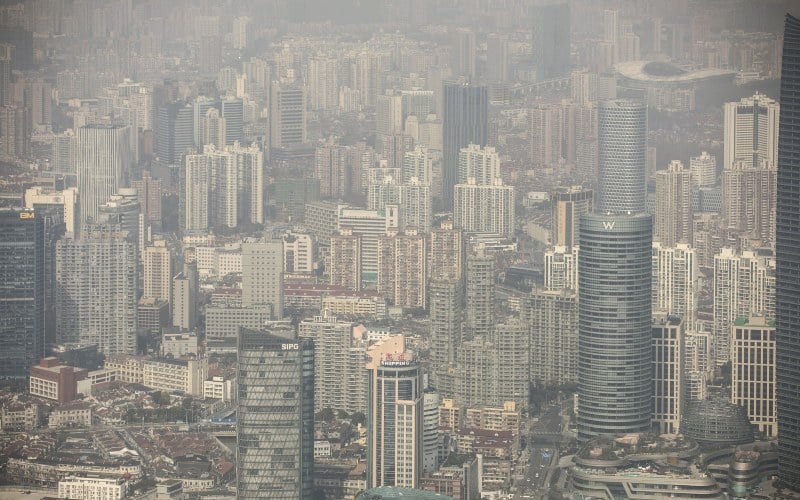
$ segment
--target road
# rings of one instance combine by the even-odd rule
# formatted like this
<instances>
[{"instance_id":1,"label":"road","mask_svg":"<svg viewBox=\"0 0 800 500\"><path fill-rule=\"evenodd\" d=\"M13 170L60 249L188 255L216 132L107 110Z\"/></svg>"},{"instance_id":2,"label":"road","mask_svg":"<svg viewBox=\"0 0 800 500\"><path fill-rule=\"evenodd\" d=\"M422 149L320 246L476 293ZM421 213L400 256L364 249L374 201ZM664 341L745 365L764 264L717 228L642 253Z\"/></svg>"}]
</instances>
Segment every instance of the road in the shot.
<instances>
[{"instance_id":1,"label":"road","mask_svg":"<svg viewBox=\"0 0 800 500\"><path fill-rule=\"evenodd\" d=\"M558 442L561 440L555 437L561 433L562 420L560 413L561 405L552 405L541 414L537 423L532 424L530 433L528 438L527 457L523 458L517 477L515 499L541 499L549 488L550 466L558 462ZM543 442L553 440L552 444Z\"/></svg>"}]
</instances>

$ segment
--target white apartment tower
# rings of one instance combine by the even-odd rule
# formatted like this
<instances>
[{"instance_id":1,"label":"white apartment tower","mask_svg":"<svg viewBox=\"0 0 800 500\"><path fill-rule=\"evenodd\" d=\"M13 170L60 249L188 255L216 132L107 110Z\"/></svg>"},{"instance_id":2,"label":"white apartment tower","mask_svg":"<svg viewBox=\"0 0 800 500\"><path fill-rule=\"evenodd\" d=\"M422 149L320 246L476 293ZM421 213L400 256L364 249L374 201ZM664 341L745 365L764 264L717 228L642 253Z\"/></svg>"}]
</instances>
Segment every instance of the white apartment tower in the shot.
<instances>
[{"instance_id":1,"label":"white apartment tower","mask_svg":"<svg viewBox=\"0 0 800 500\"><path fill-rule=\"evenodd\" d=\"M283 295L283 245L281 240L262 240L254 242L243 242L242 247L242 306L246 308L258 305L272 305L272 319L282 319L284 304Z\"/></svg>"},{"instance_id":2,"label":"white apartment tower","mask_svg":"<svg viewBox=\"0 0 800 500\"><path fill-rule=\"evenodd\" d=\"M121 188L127 186L130 179L130 171L133 155L130 145L130 130L128 126L92 124L79 128L76 135L76 167L81 221L97 221L99 206L107 202L109 198Z\"/></svg>"},{"instance_id":3,"label":"white apartment tower","mask_svg":"<svg viewBox=\"0 0 800 500\"><path fill-rule=\"evenodd\" d=\"M738 102L729 102L724 105L724 158L723 169L728 169L739 159L751 168L757 166L765 160L777 166L778 154L778 129L780 110L779 103L762 94L757 93L751 97L744 98Z\"/></svg>"}]
</instances>

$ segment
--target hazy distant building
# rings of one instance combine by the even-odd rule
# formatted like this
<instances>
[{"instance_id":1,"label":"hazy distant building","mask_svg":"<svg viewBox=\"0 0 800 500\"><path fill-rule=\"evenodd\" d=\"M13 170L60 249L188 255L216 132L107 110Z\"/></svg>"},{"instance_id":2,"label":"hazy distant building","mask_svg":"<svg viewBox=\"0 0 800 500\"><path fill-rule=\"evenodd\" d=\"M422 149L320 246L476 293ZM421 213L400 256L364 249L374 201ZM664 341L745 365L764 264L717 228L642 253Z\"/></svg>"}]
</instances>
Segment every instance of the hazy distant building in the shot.
<instances>
[{"instance_id":1,"label":"hazy distant building","mask_svg":"<svg viewBox=\"0 0 800 500\"><path fill-rule=\"evenodd\" d=\"M567 75L570 69L570 54L571 34L570 9L567 3L544 5L534 8L533 17L532 43L533 47L533 60L538 80L545 80Z\"/></svg>"},{"instance_id":2,"label":"hazy distant building","mask_svg":"<svg viewBox=\"0 0 800 500\"><path fill-rule=\"evenodd\" d=\"M511 79L509 48L509 43L508 36L504 34L492 33L487 35L487 50L486 77L487 81L495 83L503 83L507 82Z\"/></svg>"},{"instance_id":3,"label":"hazy distant building","mask_svg":"<svg viewBox=\"0 0 800 500\"><path fill-rule=\"evenodd\" d=\"M480 246L470 249L467 255L465 272L466 282L466 294L465 298L466 312L466 328L470 336L483 335L492 335L495 324L495 316L494 312L496 287L495 276L495 263L494 256L485 251L483 247Z\"/></svg>"},{"instance_id":4,"label":"hazy distant building","mask_svg":"<svg viewBox=\"0 0 800 500\"><path fill-rule=\"evenodd\" d=\"M375 283L378 277L378 259L377 255L378 239L390 229L397 229L399 225L399 211L397 206L387 206L385 210L379 210L375 211L351 208L344 208L339 211L338 222L339 229L349 227L353 234L360 235L361 239L361 279L368 282Z\"/></svg>"},{"instance_id":5,"label":"hazy distant building","mask_svg":"<svg viewBox=\"0 0 800 500\"><path fill-rule=\"evenodd\" d=\"M651 301L648 291L652 285L652 218L648 215L611 215L595 214L582 217L580 225L580 247L578 273L579 293L578 439L584 441L598 435L649 431L652 412ZM623 195L623 199L635 199ZM638 203L629 203L634 208Z\"/></svg>"},{"instance_id":6,"label":"hazy distant building","mask_svg":"<svg viewBox=\"0 0 800 500\"><path fill-rule=\"evenodd\" d=\"M692 182L693 186L702 187L711 187L716 184L717 172L716 156L704 151L698 156L690 157L690 168L692 175Z\"/></svg>"},{"instance_id":7,"label":"hazy distant building","mask_svg":"<svg viewBox=\"0 0 800 500\"><path fill-rule=\"evenodd\" d=\"M645 154L647 126L646 107L644 103L630 100L620 99L599 102L599 168L597 210L599 214L612 213L629 213L636 214L645 212L646 186Z\"/></svg>"},{"instance_id":8,"label":"hazy distant building","mask_svg":"<svg viewBox=\"0 0 800 500\"><path fill-rule=\"evenodd\" d=\"M151 177L150 172L146 170L142 172L141 179L132 181L130 186L137 191L141 211L150 223L161 224L162 216L162 180Z\"/></svg>"},{"instance_id":9,"label":"hazy distant building","mask_svg":"<svg viewBox=\"0 0 800 500\"><path fill-rule=\"evenodd\" d=\"M449 276L460 280L463 270L464 254L464 250L462 238L462 232L458 229L454 229L452 221L446 220L441 223L439 228L431 229L430 236L430 277L435 278Z\"/></svg>"},{"instance_id":10,"label":"hazy distant building","mask_svg":"<svg viewBox=\"0 0 800 500\"><path fill-rule=\"evenodd\" d=\"M457 351L462 338L463 311L462 306L463 294L460 281L455 275L444 275L433 277L428 283L430 310L430 351L432 384L437 388L439 392L447 397L453 397L455 391L452 371L457 359Z\"/></svg>"},{"instance_id":11,"label":"hazy distant building","mask_svg":"<svg viewBox=\"0 0 800 500\"><path fill-rule=\"evenodd\" d=\"M453 207L453 190L458 180L458 166L460 150L472 143L482 147L486 145L488 140L488 96L486 87L467 84L450 83L444 85L443 120L443 129L442 199L445 210Z\"/></svg>"},{"instance_id":12,"label":"hazy distant building","mask_svg":"<svg viewBox=\"0 0 800 500\"><path fill-rule=\"evenodd\" d=\"M179 101L165 104L158 108L156 119L155 138L155 154L162 165L180 165L183 155L195 149L194 109L192 105Z\"/></svg>"},{"instance_id":13,"label":"hazy distant building","mask_svg":"<svg viewBox=\"0 0 800 500\"><path fill-rule=\"evenodd\" d=\"M775 165L778 159L778 143L780 104L774 100L762 94L757 93L751 97L744 98L737 102L727 102L724 107L724 149L723 170L731 168L736 161L742 161L750 168L758 166L763 160Z\"/></svg>"},{"instance_id":14,"label":"hazy distant building","mask_svg":"<svg viewBox=\"0 0 800 500\"><path fill-rule=\"evenodd\" d=\"M654 241L660 242L666 246L672 246L678 243L692 243L693 216L691 171L686 169L680 161L674 159L666 169L656 172L656 202L653 235Z\"/></svg>"},{"instance_id":15,"label":"hazy distant building","mask_svg":"<svg viewBox=\"0 0 800 500\"><path fill-rule=\"evenodd\" d=\"M133 156L130 149L129 128L125 126L89 125L78 129L77 134L76 159L80 214L83 221L91 220L96 221L98 216L98 207L105 202L122 187L126 187L130 180L130 172Z\"/></svg>"},{"instance_id":16,"label":"hazy distant building","mask_svg":"<svg viewBox=\"0 0 800 500\"><path fill-rule=\"evenodd\" d=\"M474 31L468 28L457 28L453 36L453 45L451 50L453 75L457 77L463 77L470 81L475 79L476 75L476 36Z\"/></svg>"},{"instance_id":17,"label":"hazy distant building","mask_svg":"<svg viewBox=\"0 0 800 500\"><path fill-rule=\"evenodd\" d=\"M284 86L277 82L271 84L269 105L270 117L269 121L270 127L270 147L274 149L283 148L306 143L307 137L306 95L302 87L296 87Z\"/></svg>"},{"instance_id":18,"label":"hazy distant building","mask_svg":"<svg viewBox=\"0 0 800 500\"><path fill-rule=\"evenodd\" d=\"M564 147L564 129L570 125L565 122L565 118L560 105L550 104L539 104L528 110L529 141L531 169L548 169L557 167L562 160L567 156Z\"/></svg>"},{"instance_id":19,"label":"hazy distant building","mask_svg":"<svg viewBox=\"0 0 800 500\"><path fill-rule=\"evenodd\" d=\"M389 299L390 303L396 306L410 309L417 308L425 309L427 305L426 285L427 281L427 252L426 237L413 229L409 228L401 234L388 234L378 238L377 247L377 287L378 293Z\"/></svg>"},{"instance_id":20,"label":"hazy distant building","mask_svg":"<svg viewBox=\"0 0 800 500\"><path fill-rule=\"evenodd\" d=\"M742 160L736 160L731 166L723 170L721 177L722 195L721 214L729 229L746 233L753 237L758 238L763 246L771 246L774 242L776 226L776 204L778 187L777 182L778 173L776 164L764 160L753 166L749 166L747 162Z\"/></svg>"},{"instance_id":21,"label":"hazy distant building","mask_svg":"<svg viewBox=\"0 0 800 500\"><path fill-rule=\"evenodd\" d=\"M237 497L243 499L280 498L311 499L313 488L314 412L314 344L312 340L298 339L292 326L288 323L276 322L267 325L263 330L241 329L238 336L237 359L239 368L238 391L236 468L237 474Z\"/></svg>"},{"instance_id":22,"label":"hazy distant building","mask_svg":"<svg viewBox=\"0 0 800 500\"><path fill-rule=\"evenodd\" d=\"M516 317L496 325L493 340L496 352L496 371L493 377L496 384L497 389L494 395L494 403L499 404L506 401L513 401L521 407L527 405L529 396L530 368L530 332L527 324Z\"/></svg>"},{"instance_id":23,"label":"hazy distant building","mask_svg":"<svg viewBox=\"0 0 800 500\"><path fill-rule=\"evenodd\" d=\"M493 184L494 180L501 177L500 170L500 158L494 147L481 147L476 144L470 144L460 150L459 155L457 184L466 184L470 178L474 178L477 185L489 185Z\"/></svg>"},{"instance_id":24,"label":"hazy distant building","mask_svg":"<svg viewBox=\"0 0 800 500\"><path fill-rule=\"evenodd\" d=\"M153 246L146 247L142 255L143 267L143 279L144 289L142 297L148 299L153 299L167 302L171 302L172 298L172 281L173 277L171 252L165 240L156 240Z\"/></svg>"},{"instance_id":25,"label":"hazy distant building","mask_svg":"<svg viewBox=\"0 0 800 500\"><path fill-rule=\"evenodd\" d=\"M197 302L198 286L196 265L185 265L183 272L179 273L173 278L172 287L172 297L171 301L172 311L172 325L180 328L183 330L193 330L196 324L197 318Z\"/></svg>"}]
</instances>

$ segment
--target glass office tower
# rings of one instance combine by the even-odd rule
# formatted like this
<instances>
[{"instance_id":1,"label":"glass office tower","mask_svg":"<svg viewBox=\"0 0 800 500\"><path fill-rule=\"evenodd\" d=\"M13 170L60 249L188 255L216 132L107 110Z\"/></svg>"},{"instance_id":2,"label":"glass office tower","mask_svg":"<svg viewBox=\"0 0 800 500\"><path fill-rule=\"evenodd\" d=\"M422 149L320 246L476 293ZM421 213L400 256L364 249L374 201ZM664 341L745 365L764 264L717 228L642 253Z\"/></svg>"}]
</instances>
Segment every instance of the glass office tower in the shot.
<instances>
[{"instance_id":1,"label":"glass office tower","mask_svg":"<svg viewBox=\"0 0 800 500\"><path fill-rule=\"evenodd\" d=\"M598 197L596 211L600 213L630 213L635 214L645 212L646 194L646 168L645 164L647 121L646 106L643 102L625 99L617 99L599 102L599 133L598 148L599 160Z\"/></svg>"},{"instance_id":2,"label":"glass office tower","mask_svg":"<svg viewBox=\"0 0 800 500\"><path fill-rule=\"evenodd\" d=\"M776 358L778 438L779 454L779 479L794 490L800 490L800 362L800 267L800 19L787 14L785 24L780 101L781 109L779 130L776 241Z\"/></svg>"},{"instance_id":3,"label":"glass office tower","mask_svg":"<svg viewBox=\"0 0 800 500\"><path fill-rule=\"evenodd\" d=\"M237 413L237 499L310 499L313 491L314 399L314 345L311 339L297 339L293 326L286 322L267 323L266 331L240 328L238 343L238 393L239 403Z\"/></svg>"},{"instance_id":4,"label":"glass office tower","mask_svg":"<svg viewBox=\"0 0 800 500\"><path fill-rule=\"evenodd\" d=\"M456 83L444 84L443 120L442 124L443 142L443 151L442 200L444 209L449 210L453 209L454 187L457 182L460 150L471 144L476 144L482 147L486 146L488 138L488 94L486 86Z\"/></svg>"},{"instance_id":5,"label":"glass office tower","mask_svg":"<svg viewBox=\"0 0 800 500\"><path fill-rule=\"evenodd\" d=\"M597 435L645 432L649 430L653 408L651 325L651 287L652 219L650 215L609 215L593 214L583 216L580 221L580 251L578 259L579 292L578 421L578 438L582 443Z\"/></svg>"}]
</instances>

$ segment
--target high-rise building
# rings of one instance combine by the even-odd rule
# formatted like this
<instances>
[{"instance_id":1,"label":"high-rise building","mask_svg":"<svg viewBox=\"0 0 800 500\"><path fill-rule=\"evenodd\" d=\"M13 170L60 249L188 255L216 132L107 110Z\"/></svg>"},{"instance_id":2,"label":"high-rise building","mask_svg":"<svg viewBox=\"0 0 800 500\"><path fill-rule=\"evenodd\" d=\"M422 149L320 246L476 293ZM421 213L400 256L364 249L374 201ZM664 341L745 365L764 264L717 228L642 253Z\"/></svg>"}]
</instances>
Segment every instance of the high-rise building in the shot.
<instances>
[{"instance_id":1,"label":"high-rise building","mask_svg":"<svg viewBox=\"0 0 800 500\"><path fill-rule=\"evenodd\" d=\"M207 231L210 227L209 207L212 186L211 163L211 157L200 154L190 154L185 156L185 192L183 228L188 231Z\"/></svg>"},{"instance_id":2,"label":"high-rise building","mask_svg":"<svg viewBox=\"0 0 800 500\"><path fill-rule=\"evenodd\" d=\"M121 188L128 185L132 160L129 137L130 128L123 126L97 124L79 128L77 134L76 158L77 178L79 194L80 215L83 221L91 220L96 222L99 214L98 207L106 201Z\"/></svg>"},{"instance_id":3,"label":"high-rise building","mask_svg":"<svg viewBox=\"0 0 800 500\"><path fill-rule=\"evenodd\" d=\"M529 395L530 369L530 332L527 324L516 317L495 325L493 340L496 353L496 370L493 378L496 388L494 403L513 401L521 407L527 404Z\"/></svg>"},{"instance_id":4,"label":"high-rise building","mask_svg":"<svg viewBox=\"0 0 800 500\"><path fill-rule=\"evenodd\" d=\"M656 202L654 222L654 240L668 246L673 246L678 243L692 243L693 217L691 171L687 170L679 160L673 160L666 169L656 172Z\"/></svg>"},{"instance_id":5,"label":"high-rise building","mask_svg":"<svg viewBox=\"0 0 800 500\"><path fill-rule=\"evenodd\" d=\"M143 277L144 291L142 297L148 299L153 299L168 302L172 301L172 281L173 277L171 252L164 239L154 241L154 246L147 246L142 254L143 268Z\"/></svg>"},{"instance_id":6,"label":"high-rise building","mask_svg":"<svg viewBox=\"0 0 800 500\"><path fill-rule=\"evenodd\" d=\"M692 176L692 182L693 186L702 187L713 187L716 183L717 173L716 156L704 151L698 156L690 157L690 168Z\"/></svg>"},{"instance_id":7,"label":"high-rise building","mask_svg":"<svg viewBox=\"0 0 800 500\"><path fill-rule=\"evenodd\" d=\"M800 396L800 365L797 361L800 357L800 255L800 160L800 82L800 19L787 13L783 40L781 90L782 113L780 122L776 239L777 303L776 356L778 429L780 434L779 449L779 478L785 484L800 491Z\"/></svg>"},{"instance_id":8,"label":"high-rise building","mask_svg":"<svg viewBox=\"0 0 800 500\"><path fill-rule=\"evenodd\" d=\"M443 129L442 199L444 208L449 209L453 207L454 187L457 183L459 156L461 149L466 147L470 144L475 144L482 147L487 145L488 137L488 94L485 86L454 83L444 84L443 119Z\"/></svg>"},{"instance_id":9,"label":"high-rise building","mask_svg":"<svg viewBox=\"0 0 800 500\"><path fill-rule=\"evenodd\" d=\"M544 253L544 289L548 291L559 291L563 289L568 289L574 291L578 291L578 260L579 246L568 247L564 246L555 246Z\"/></svg>"},{"instance_id":10,"label":"high-rise building","mask_svg":"<svg viewBox=\"0 0 800 500\"><path fill-rule=\"evenodd\" d=\"M220 100L220 104L221 118L224 119L225 126L224 139L224 144L231 145L237 142L242 142L244 139L244 104L242 98L230 96L226 96Z\"/></svg>"},{"instance_id":11,"label":"high-rise building","mask_svg":"<svg viewBox=\"0 0 800 500\"><path fill-rule=\"evenodd\" d=\"M338 224L340 229L346 227L351 228L353 234L361 236L361 277L362 281L377 283L378 263L377 250L379 237L385 234L389 230L399 228L399 211L397 206L388 204L384 210L369 210L344 208L339 211Z\"/></svg>"},{"instance_id":12,"label":"high-rise building","mask_svg":"<svg viewBox=\"0 0 800 500\"><path fill-rule=\"evenodd\" d=\"M479 185L472 177L463 184L454 185L454 203L453 218L455 227L466 232L500 235L510 237L514 234L515 226L515 192L513 186L504 184L501 178L496 178L491 185Z\"/></svg>"},{"instance_id":13,"label":"high-rise building","mask_svg":"<svg viewBox=\"0 0 800 500\"><path fill-rule=\"evenodd\" d=\"M456 277L444 274L431 279L428 286L429 290L430 312L430 353L432 382L439 392L448 397L454 397L454 384L452 371L457 359L457 350L462 338L462 321L463 311L461 305L462 300L461 283Z\"/></svg>"},{"instance_id":14,"label":"high-rise building","mask_svg":"<svg viewBox=\"0 0 800 500\"><path fill-rule=\"evenodd\" d=\"M296 87L282 86L279 82L273 81L270 91L270 117L269 121L270 127L270 148L277 149L301 144L307 141L306 95L302 87Z\"/></svg>"},{"instance_id":15,"label":"high-rise building","mask_svg":"<svg viewBox=\"0 0 800 500\"><path fill-rule=\"evenodd\" d=\"M375 121L375 129L377 135L384 136L389 136L403 133L404 123L402 100L402 94L398 92L377 96L376 100Z\"/></svg>"},{"instance_id":16,"label":"high-rise building","mask_svg":"<svg viewBox=\"0 0 800 500\"><path fill-rule=\"evenodd\" d=\"M776 265L774 256L768 251L749 251L737 252L730 248L724 248L714 257L712 346L713 360L717 367L729 361L731 327L738 318L756 315L762 315L770 318L774 317L776 310Z\"/></svg>"},{"instance_id":17,"label":"high-rise building","mask_svg":"<svg viewBox=\"0 0 800 500\"><path fill-rule=\"evenodd\" d=\"M281 319L283 315L284 302L283 291L283 245L281 240L264 240L256 242L243 242L242 247L242 307L249 307L259 305L271 305L273 319Z\"/></svg>"},{"instance_id":18,"label":"high-rise building","mask_svg":"<svg viewBox=\"0 0 800 500\"><path fill-rule=\"evenodd\" d=\"M430 276L434 278L446 276L450 276L458 280L462 277L464 257L464 249L462 239L462 232L458 229L454 229L452 221L446 220L441 222L440 227L430 231L430 243L431 251L429 263L430 263Z\"/></svg>"},{"instance_id":19,"label":"high-rise building","mask_svg":"<svg viewBox=\"0 0 800 500\"><path fill-rule=\"evenodd\" d=\"M567 75L570 69L570 12L569 5L564 3L536 6L533 15L533 56L538 80L545 80Z\"/></svg>"},{"instance_id":20,"label":"high-rise building","mask_svg":"<svg viewBox=\"0 0 800 500\"><path fill-rule=\"evenodd\" d=\"M774 321L763 316L753 317L745 317L737 319L731 330L730 356L731 366L731 402L744 408L752 424L767 438L775 438L778 434L776 413L775 328Z\"/></svg>"},{"instance_id":21,"label":"high-rise building","mask_svg":"<svg viewBox=\"0 0 800 500\"><path fill-rule=\"evenodd\" d=\"M755 167L765 160L774 165L778 160L778 143L780 104L774 100L762 94L757 93L751 97L744 98L737 102L729 102L724 105L724 158L723 169L731 168L736 161L742 161L749 167Z\"/></svg>"},{"instance_id":22,"label":"high-rise building","mask_svg":"<svg viewBox=\"0 0 800 500\"><path fill-rule=\"evenodd\" d=\"M523 303L521 316L530 328L530 381L537 386L554 386L575 383L578 379L578 305L576 293L571 290L533 292Z\"/></svg>"},{"instance_id":23,"label":"high-rise building","mask_svg":"<svg viewBox=\"0 0 800 500\"><path fill-rule=\"evenodd\" d=\"M508 82L510 78L509 61L509 45L508 36L504 34L491 33L487 35L487 48L486 77L487 81L494 83L503 83Z\"/></svg>"},{"instance_id":24,"label":"high-rise building","mask_svg":"<svg viewBox=\"0 0 800 500\"><path fill-rule=\"evenodd\" d=\"M130 239L127 231L121 230L119 225L86 225L79 240L68 238L59 240L56 247L56 277L58 286L56 295L57 337L58 343L74 343L84 345L97 345L98 351L104 354L133 353L136 349L138 265L136 244Z\"/></svg>"},{"instance_id":25,"label":"high-rise building","mask_svg":"<svg viewBox=\"0 0 800 500\"><path fill-rule=\"evenodd\" d=\"M0 378L25 378L30 367L35 365L44 355L47 329L56 327L47 324L55 319L50 317L54 311L54 304L48 303L53 299L55 275L53 263L55 241L65 230L58 210L28 210L2 209L0 213L0 299L0 340L4 347L0 356Z\"/></svg>"},{"instance_id":26,"label":"high-rise building","mask_svg":"<svg viewBox=\"0 0 800 500\"><path fill-rule=\"evenodd\" d=\"M468 334L472 336L483 335L492 335L495 324L495 316L494 312L496 287L495 276L495 257L488 253L483 246L478 245L470 249L466 258L466 294L465 298L466 310L466 326Z\"/></svg>"},{"instance_id":27,"label":"high-rise building","mask_svg":"<svg viewBox=\"0 0 800 500\"><path fill-rule=\"evenodd\" d=\"M308 88L310 96L310 103L311 109L315 110L332 111L338 108L338 101L339 87L337 61L335 58L322 55L311 57L308 62Z\"/></svg>"},{"instance_id":28,"label":"high-rise building","mask_svg":"<svg viewBox=\"0 0 800 500\"><path fill-rule=\"evenodd\" d=\"M682 317L686 329L694 332L695 317L697 309L699 286L698 267L695 250L687 244L680 244L670 247L654 241L652 255L652 306L653 310L663 311L670 315Z\"/></svg>"},{"instance_id":29,"label":"high-rise building","mask_svg":"<svg viewBox=\"0 0 800 500\"><path fill-rule=\"evenodd\" d=\"M580 223L580 250L578 262L579 294L578 439L583 442L598 435L649 431L652 412L651 313L650 291L652 284L652 218L648 215L614 215L595 214L582 217Z\"/></svg>"},{"instance_id":30,"label":"high-rise building","mask_svg":"<svg viewBox=\"0 0 800 500\"><path fill-rule=\"evenodd\" d=\"M180 328L183 330L193 330L196 325L197 307L198 281L196 263L184 264L184 270L176 275L173 279L172 286L172 297L171 301L172 311L172 325Z\"/></svg>"},{"instance_id":31,"label":"high-rise building","mask_svg":"<svg viewBox=\"0 0 800 500\"><path fill-rule=\"evenodd\" d=\"M140 180L131 181L131 187L137 190L141 211L146 217L150 223L161 224L162 212L162 180L151 177L150 172L146 170L142 172L142 176Z\"/></svg>"},{"instance_id":32,"label":"high-rise building","mask_svg":"<svg viewBox=\"0 0 800 500\"><path fill-rule=\"evenodd\" d=\"M431 190L430 186L419 181L416 177L412 177L409 181L398 186L400 209L400 225L401 229L410 228L415 228L421 233L430 233L431 225L432 210L431 203Z\"/></svg>"},{"instance_id":33,"label":"high-rise building","mask_svg":"<svg viewBox=\"0 0 800 500\"><path fill-rule=\"evenodd\" d=\"M363 365L365 346L362 342L354 340L354 329L357 325L350 322L338 320L324 311L321 314L301 321L299 325L299 338L314 340L315 370L314 401L317 411L327 408L337 412L343 411L349 414L366 411L367 405L366 397L360 404L353 407L347 393L354 391L366 396L367 380L367 373ZM362 357L351 356L351 349L361 350ZM357 362L355 366L351 361L355 358ZM355 382L351 385L342 382Z\"/></svg>"},{"instance_id":34,"label":"high-rise building","mask_svg":"<svg viewBox=\"0 0 800 500\"><path fill-rule=\"evenodd\" d=\"M392 486L413 488L418 485L423 464L422 391L420 367L412 352L406 350L402 335L395 335L371 345L366 354L369 381L368 425L368 458L367 487Z\"/></svg>"},{"instance_id":35,"label":"high-rise building","mask_svg":"<svg viewBox=\"0 0 800 500\"><path fill-rule=\"evenodd\" d=\"M316 148L315 153L315 177L320 181L320 195L333 198L344 198L348 193L350 173L347 151L345 147L333 144L328 144Z\"/></svg>"},{"instance_id":36,"label":"high-rise building","mask_svg":"<svg viewBox=\"0 0 800 500\"><path fill-rule=\"evenodd\" d=\"M652 332L653 420L653 429L660 434L665 433L677 433L679 428L683 411L683 404L685 393L684 386L685 322L678 316L656 314L653 319Z\"/></svg>"},{"instance_id":37,"label":"high-rise building","mask_svg":"<svg viewBox=\"0 0 800 500\"><path fill-rule=\"evenodd\" d=\"M470 81L475 79L476 75L476 36L474 31L468 28L457 28L454 34L453 46L451 54L452 56L452 67L454 76L459 77L463 77Z\"/></svg>"},{"instance_id":38,"label":"high-rise building","mask_svg":"<svg viewBox=\"0 0 800 500\"><path fill-rule=\"evenodd\" d=\"M459 155L457 184L466 184L469 178L474 178L477 185L489 185L493 184L494 180L501 177L500 170L500 158L494 147L487 147L483 148L475 144L470 144L460 150Z\"/></svg>"},{"instance_id":39,"label":"high-rise building","mask_svg":"<svg viewBox=\"0 0 800 500\"><path fill-rule=\"evenodd\" d=\"M312 497L313 485L314 413L314 342L309 339L298 339L292 326L286 322L269 322L264 331L241 328L238 335L237 356L239 371L238 379L237 444L236 454L237 498L248 499L278 498L287 499L304 499Z\"/></svg>"},{"instance_id":40,"label":"high-rise building","mask_svg":"<svg viewBox=\"0 0 800 500\"><path fill-rule=\"evenodd\" d=\"M646 107L643 102L621 99L599 102L599 163L598 196L596 208L597 213L628 213L636 214L645 212L646 188L646 174L645 159L647 126Z\"/></svg>"},{"instance_id":41,"label":"high-rise building","mask_svg":"<svg viewBox=\"0 0 800 500\"><path fill-rule=\"evenodd\" d=\"M199 123L196 129L200 139L199 147L211 144L219 148L224 148L227 131L227 124L225 118L221 116L219 109L215 107L209 107L204 116L200 118Z\"/></svg>"},{"instance_id":42,"label":"high-rise building","mask_svg":"<svg viewBox=\"0 0 800 500\"><path fill-rule=\"evenodd\" d=\"M330 249L329 268L328 272L330 284L341 286L348 289L358 291L361 287L361 271L362 267L361 258L361 236L353 233L351 228L347 227L342 227L340 231L330 237Z\"/></svg>"},{"instance_id":43,"label":"high-rise building","mask_svg":"<svg viewBox=\"0 0 800 500\"><path fill-rule=\"evenodd\" d=\"M427 282L427 252L426 237L418 233L415 229L409 228L401 234L392 233L379 237L377 254L378 266L377 287L378 293L389 299L390 303L396 306L410 309L417 308L426 308L427 304L426 286Z\"/></svg>"},{"instance_id":44,"label":"high-rise building","mask_svg":"<svg viewBox=\"0 0 800 500\"><path fill-rule=\"evenodd\" d=\"M772 246L775 236L777 185L777 165L768 161L762 161L754 166L750 166L744 160L735 160L731 166L723 170L721 177L722 197L721 215L728 229L745 233L752 237L760 240L763 246Z\"/></svg>"},{"instance_id":45,"label":"high-rise building","mask_svg":"<svg viewBox=\"0 0 800 500\"><path fill-rule=\"evenodd\" d=\"M593 212L593 190L585 189L580 186L572 186L554 190L550 195L551 207L551 244L555 246L571 247L578 244L578 234L579 220L581 216Z\"/></svg>"},{"instance_id":46,"label":"high-rise building","mask_svg":"<svg viewBox=\"0 0 800 500\"><path fill-rule=\"evenodd\" d=\"M539 104L528 110L529 141L531 168L536 169L547 169L556 167L566 156L563 143L564 130L568 125L565 121L561 106L556 104Z\"/></svg>"},{"instance_id":47,"label":"high-rise building","mask_svg":"<svg viewBox=\"0 0 800 500\"><path fill-rule=\"evenodd\" d=\"M42 186L35 186L25 190L24 201L25 207L31 209L56 208L63 213L66 232L75 234L80 227L79 206L78 201L79 195L76 188L67 188L59 191L50 189Z\"/></svg>"},{"instance_id":48,"label":"high-rise building","mask_svg":"<svg viewBox=\"0 0 800 500\"><path fill-rule=\"evenodd\" d=\"M179 101L167 103L159 107L156 119L155 140L155 153L160 163L166 165L181 165L183 155L196 148L195 138L194 115L195 108L190 104Z\"/></svg>"}]
</instances>

